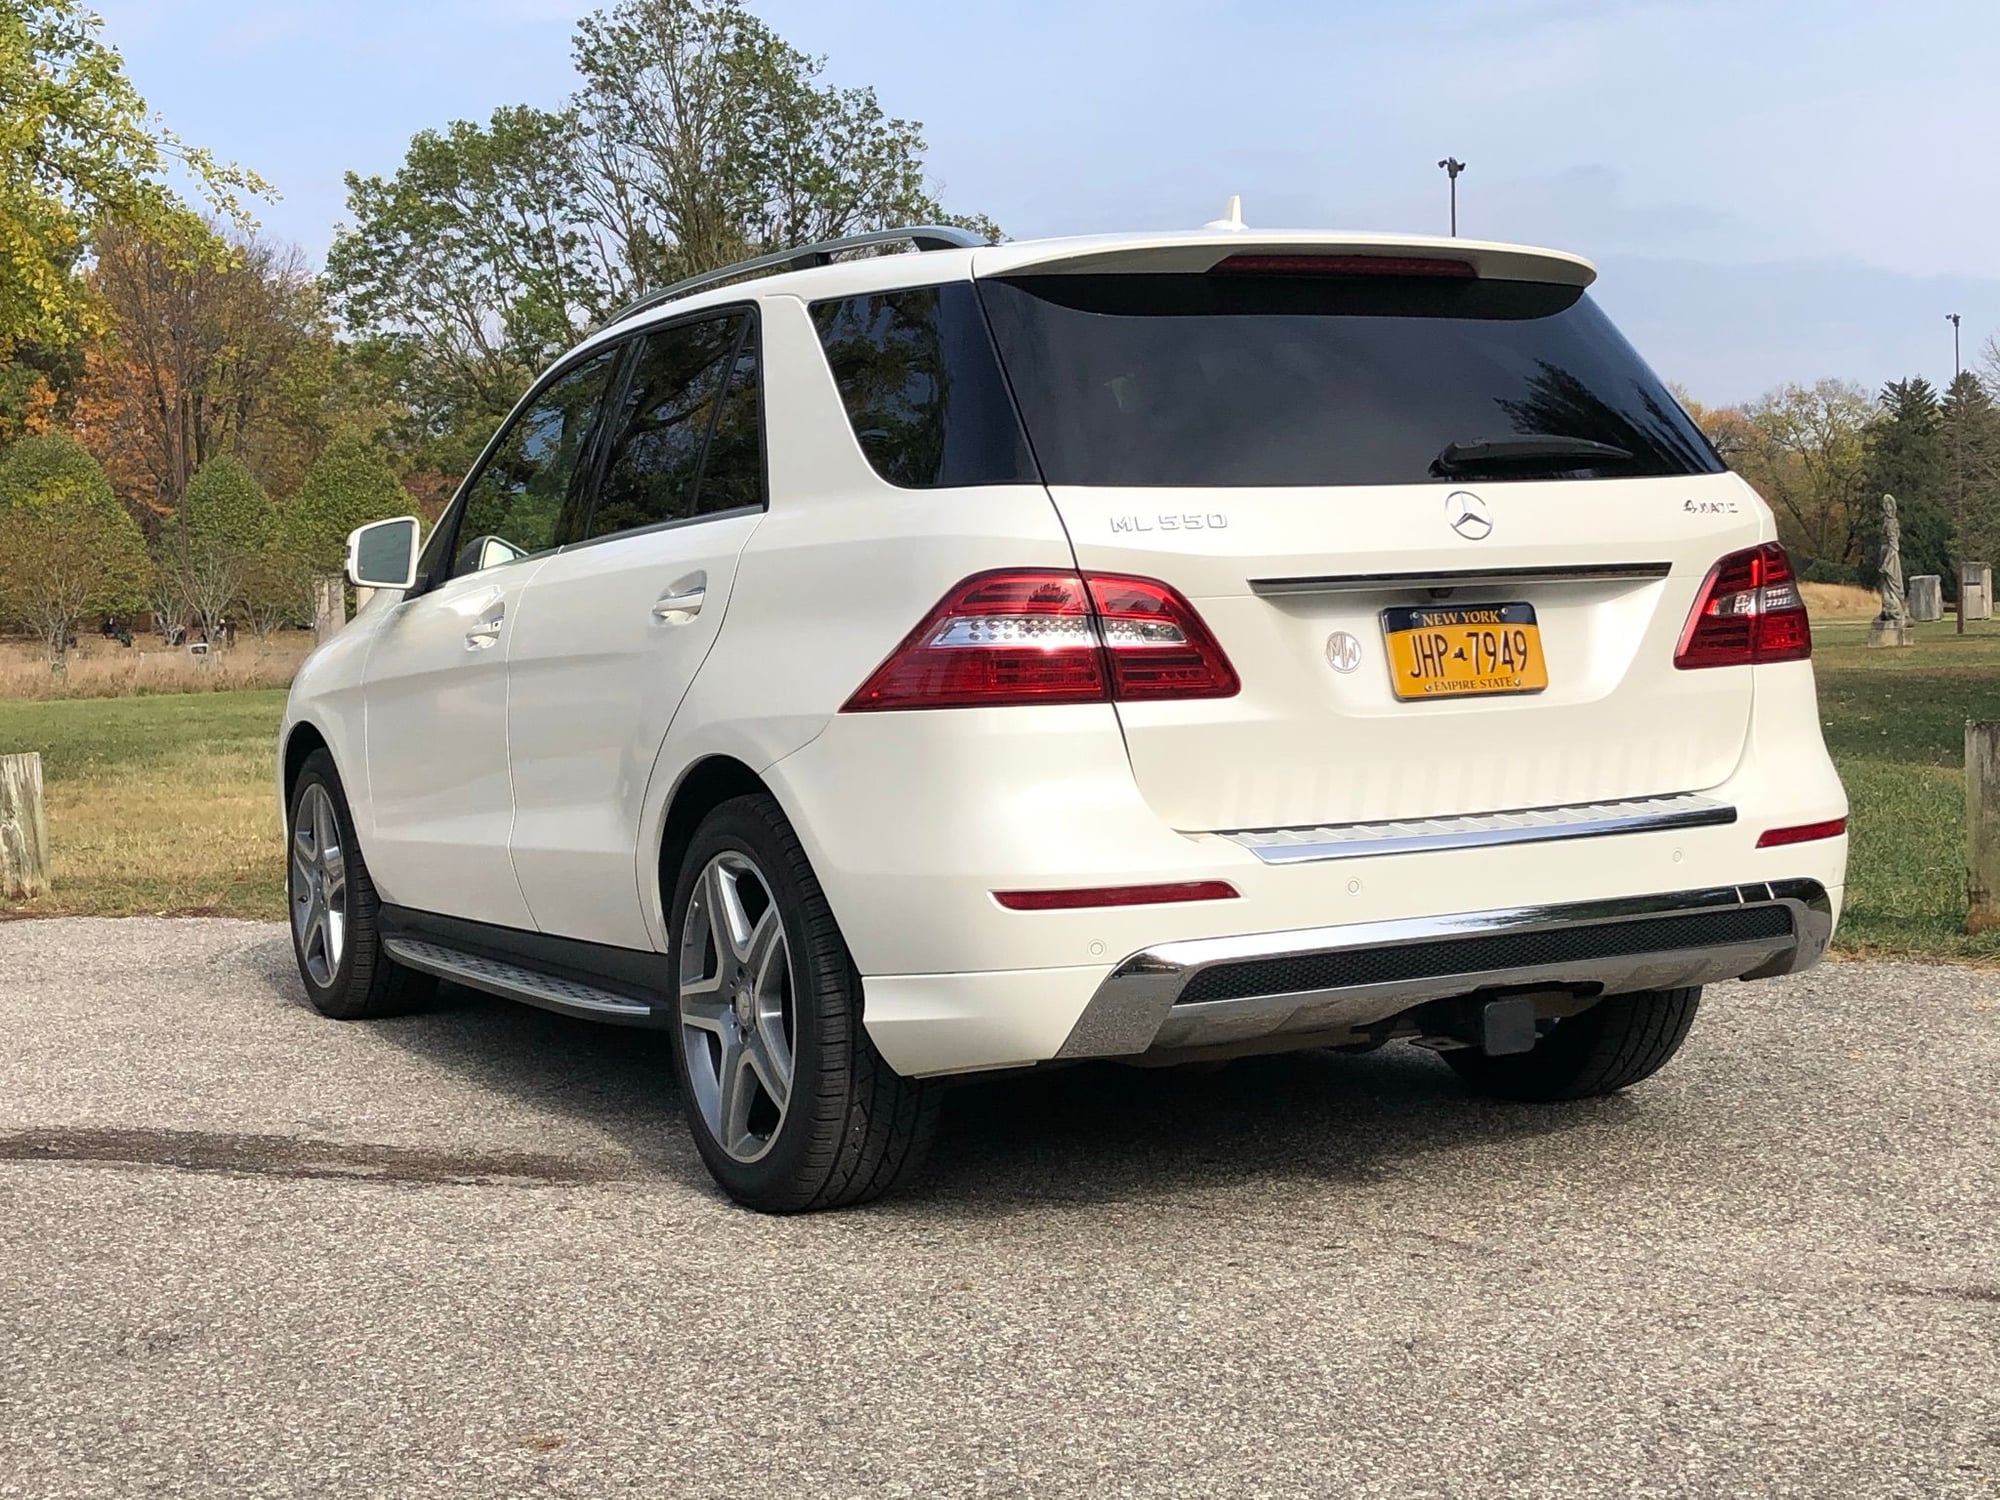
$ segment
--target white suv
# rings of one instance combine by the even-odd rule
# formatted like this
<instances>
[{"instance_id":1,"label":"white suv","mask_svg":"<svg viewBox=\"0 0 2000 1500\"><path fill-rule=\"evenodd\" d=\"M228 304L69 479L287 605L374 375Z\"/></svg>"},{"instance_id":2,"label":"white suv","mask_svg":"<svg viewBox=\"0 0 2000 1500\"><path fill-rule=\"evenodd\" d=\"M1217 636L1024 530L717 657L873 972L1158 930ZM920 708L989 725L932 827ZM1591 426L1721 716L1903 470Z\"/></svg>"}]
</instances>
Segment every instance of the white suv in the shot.
<instances>
[{"instance_id":1,"label":"white suv","mask_svg":"<svg viewBox=\"0 0 2000 1500\"><path fill-rule=\"evenodd\" d=\"M1584 293L1593 268L1563 253L1468 241L1221 230L992 245L931 227L784 253L675 287L615 318L534 383L417 555L415 520L380 522L350 539L351 580L382 591L297 676L279 753L298 962L313 1003L334 1017L383 1015L438 977L584 1017L667 1028L699 1153L730 1195L773 1212L861 1202L909 1175L935 1123L941 1077L1089 1058L1161 1063L1410 1039L1434 1048L1474 1090L1537 1101L1606 1093L1651 1074L1680 1046L1705 983L1795 972L1823 955L1842 893L1846 801L1819 734L1807 622L1771 517Z\"/></svg>"}]
</instances>

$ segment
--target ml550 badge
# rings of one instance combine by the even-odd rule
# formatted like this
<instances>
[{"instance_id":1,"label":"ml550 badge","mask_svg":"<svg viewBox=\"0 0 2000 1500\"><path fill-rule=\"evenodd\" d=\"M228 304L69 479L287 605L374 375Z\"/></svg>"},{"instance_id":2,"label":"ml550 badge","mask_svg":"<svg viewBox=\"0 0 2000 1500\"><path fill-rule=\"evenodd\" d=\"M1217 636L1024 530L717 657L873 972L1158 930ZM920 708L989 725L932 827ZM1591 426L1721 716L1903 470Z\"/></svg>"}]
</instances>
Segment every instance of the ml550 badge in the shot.
<instances>
[{"instance_id":1,"label":"ml550 badge","mask_svg":"<svg viewBox=\"0 0 2000 1500\"><path fill-rule=\"evenodd\" d=\"M1153 516L1131 515L1110 517L1110 528L1113 533L1131 533L1212 530L1225 529L1230 522L1224 513L1161 513Z\"/></svg>"}]
</instances>

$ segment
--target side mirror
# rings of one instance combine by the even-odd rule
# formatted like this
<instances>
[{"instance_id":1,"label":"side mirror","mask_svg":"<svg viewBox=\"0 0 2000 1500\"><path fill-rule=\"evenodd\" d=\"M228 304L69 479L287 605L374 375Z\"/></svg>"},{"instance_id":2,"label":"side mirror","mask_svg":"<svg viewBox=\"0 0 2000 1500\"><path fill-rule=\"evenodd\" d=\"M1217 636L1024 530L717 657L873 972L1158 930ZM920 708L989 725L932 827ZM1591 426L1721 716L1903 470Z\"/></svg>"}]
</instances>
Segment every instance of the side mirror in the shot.
<instances>
[{"instance_id":1,"label":"side mirror","mask_svg":"<svg viewBox=\"0 0 2000 1500\"><path fill-rule=\"evenodd\" d=\"M418 546L420 523L416 517L406 516L364 525L350 533L346 543L346 574L348 581L358 588L408 590L414 585L419 552Z\"/></svg>"}]
</instances>

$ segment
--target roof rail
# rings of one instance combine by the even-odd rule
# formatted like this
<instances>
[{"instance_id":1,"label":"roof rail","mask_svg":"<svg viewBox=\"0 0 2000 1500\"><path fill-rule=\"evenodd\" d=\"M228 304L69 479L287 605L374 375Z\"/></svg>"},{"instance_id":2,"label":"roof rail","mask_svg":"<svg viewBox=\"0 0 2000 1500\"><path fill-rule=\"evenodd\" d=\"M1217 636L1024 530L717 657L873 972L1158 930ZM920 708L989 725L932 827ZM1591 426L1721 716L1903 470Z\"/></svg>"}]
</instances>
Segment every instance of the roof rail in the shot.
<instances>
[{"instance_id":1,"label":"roof rail","mask_svg":"<svg viewBox=\"0 0 2000 1500\"><path fill-rule=\"evenodd\" d=\"M910 241L919 251L979 247L989 243L980 235L955 226L924 225L871 231L762 255L690 277L642 297L614 312L598 329L609 328L646 310L709 288L768 271L809 269L830 264L837 253L876 245Z\"/></svg>"}]
</instances>

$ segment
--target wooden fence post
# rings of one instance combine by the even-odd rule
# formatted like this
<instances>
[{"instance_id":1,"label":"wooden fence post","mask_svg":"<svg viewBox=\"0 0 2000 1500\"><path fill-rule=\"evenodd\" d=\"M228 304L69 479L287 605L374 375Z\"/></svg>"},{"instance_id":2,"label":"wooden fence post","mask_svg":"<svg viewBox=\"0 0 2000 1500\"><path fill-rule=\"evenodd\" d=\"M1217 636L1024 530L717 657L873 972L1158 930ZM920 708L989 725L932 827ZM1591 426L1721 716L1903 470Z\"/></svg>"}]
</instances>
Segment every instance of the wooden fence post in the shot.
<instances>
[{"instance_id":1,"label":"wooden fence post","mask_svg":"<svg viewBox=\"0 0 2000 1500\"><path fill-rule=\"evenodd\" d=\"M39 753L0 755L0 899L25 899L48 894L50 889L48 838L44 808L42 767Z\"/></svg>"},{"instance_id":2,"label":"wooden fence post","mask_svg":"<svg viewBox=\"0 0 2000 1500\"><path fill-rule=\"evenodd\" d=\"M346 623L345 578L335 575L315 580L314 595L315 608L314 627L315 645L323 644L334 636Z\"/></svg>"},{"instance_id":3,"label":"wooden fence post","mask_svg":"<svg viewBox=\"0 0 2000 1500\"><path fill-rule=\"evenodd\" d=\"M1965 732L1965 764L1967 828L1968 913L1965 930L1973 936L2000 927L2000 721L1967 721Z\"/></svg>"}]
</instances>

